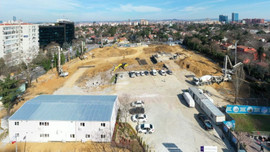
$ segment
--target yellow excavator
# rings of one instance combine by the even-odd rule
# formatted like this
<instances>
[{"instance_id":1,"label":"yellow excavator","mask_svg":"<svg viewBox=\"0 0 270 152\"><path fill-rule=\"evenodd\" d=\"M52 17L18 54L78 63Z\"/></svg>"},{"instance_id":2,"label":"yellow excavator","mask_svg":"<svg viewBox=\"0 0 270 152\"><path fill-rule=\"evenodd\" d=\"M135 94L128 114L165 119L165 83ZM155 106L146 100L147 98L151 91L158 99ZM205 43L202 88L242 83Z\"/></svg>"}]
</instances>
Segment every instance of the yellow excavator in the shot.
<instances>
[{"instance_id":1,"label":"yellow excavator","mask_svg":"<svg viewBox=\"0 0 270 152\"><path fill-rule=\"evenodd\" d=\"M114 68L113 72L115 72L118 68L122 68L123 69L129 65L126 63L122 63L120 64Z\"/></svg>"}]
</instances>

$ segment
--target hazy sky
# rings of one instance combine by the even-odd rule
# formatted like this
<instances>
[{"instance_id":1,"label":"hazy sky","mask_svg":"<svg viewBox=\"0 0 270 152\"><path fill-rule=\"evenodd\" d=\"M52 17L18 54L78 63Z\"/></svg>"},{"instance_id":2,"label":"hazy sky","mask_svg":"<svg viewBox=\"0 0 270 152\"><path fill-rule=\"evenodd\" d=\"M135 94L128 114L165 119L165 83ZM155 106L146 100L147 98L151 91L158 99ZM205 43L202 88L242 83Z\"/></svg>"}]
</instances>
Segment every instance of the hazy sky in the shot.
<instances>
[{"instance_id":1,"label":"hazy sky","mask_svg":"<svg viewBox=\"0 0 270 152\"><path fill-rule=\"evenodd\" d=\"M228 15L231 20L231 13L235 12L239 13L239 18L261 18L270 19L270 0L0 0L0 20L4 21L11 20L14 15L17 19L21 19L26 22L47 21L55 21L59 18L67 18L74 21L99 21L112 20L145 19L192 19L215 18L220 14Z\"/></svg>"}]
</instances>

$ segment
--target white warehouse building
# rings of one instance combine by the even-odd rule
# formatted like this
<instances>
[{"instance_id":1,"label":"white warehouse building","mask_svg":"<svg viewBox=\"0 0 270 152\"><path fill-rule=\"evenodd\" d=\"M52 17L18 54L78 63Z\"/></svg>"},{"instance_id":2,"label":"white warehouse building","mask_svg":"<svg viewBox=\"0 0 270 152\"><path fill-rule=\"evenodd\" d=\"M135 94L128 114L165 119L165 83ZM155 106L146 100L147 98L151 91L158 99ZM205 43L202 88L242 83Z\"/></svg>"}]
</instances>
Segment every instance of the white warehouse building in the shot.
<instances>
[{"instance_id":1,"label":"white warehouse building","mask_svg":"<svg viewBox=\"0 0 270 152\"><path fill-rule=\"evenodd\" d=\"M13 22L9 23L6 23L0 24L0 58L4 58L7 65L15 65L21 63L22 61L27 63L31 62L33 58L37 56L39 51L39 28L37 24L33 24L17 22Z\"/></svg>"},{"instance_id":2,"label":"white warehouse building","mask_svg":"<svg viewBox=\"0 0 270 152\"><path fill-rule=\"evenodd\" d=\"M9 137L10 141L16 140L19 142L39 142L60 141L64 142L69 141L81 141L110 142L112 138L116 121L118 106L118 99L116 95L102 95L98 96L92 95L41 95L28 101L9 118Z\"/></svg>"}]
</instances>

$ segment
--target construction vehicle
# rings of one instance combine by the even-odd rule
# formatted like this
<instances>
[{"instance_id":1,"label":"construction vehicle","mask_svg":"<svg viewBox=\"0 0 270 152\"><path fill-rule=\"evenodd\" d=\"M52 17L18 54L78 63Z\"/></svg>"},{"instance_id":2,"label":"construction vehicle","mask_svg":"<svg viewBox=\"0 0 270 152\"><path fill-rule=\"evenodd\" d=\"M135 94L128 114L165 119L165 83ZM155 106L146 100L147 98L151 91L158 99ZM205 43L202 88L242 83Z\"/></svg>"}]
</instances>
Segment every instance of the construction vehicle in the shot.
<instances>
[{"instance_id":1,"label":"construction vehicle","mask_svg":"<svg viewBox=\"0 0 270 152\"><path fill-rule=\"evenodd\" d=\"M199 78L195 77L193 79L193 83L196 85L209 85L213 83L218 83L218 84L224 81L230 81L232 80L232 76L235 72L237 69L241 68L243 64L240 62L234 65L232 65L232 62L230 60L228 55L226 55L224 59L224 68L222 70L223 75L219 76L206 75ZM228 69L228 62L231 68L232 69Z\"/></svg>"},{"instance_id":2,"label":"construction vehicle","mask_svg":"<svg viewBox=\"0 0 270 152\"><path fill-rule=\"evenodd\" d=\"M194 84L197 85L201 86L202 85L209 85L213 83L218 83L218 84L222 82L223 82L224 78L223 80L223 76L218 76L206 75L199 78L195 77L193 79Z\"/></svg>"},{"instance_id":3,"label":"construction vehicle","mask_svg":"<svg viewBox=\"0 0 270 152\"><path fill-rule=\"evenodd\" d=\"M128 66L128 64L126 63L122 63L120 64L114 68L113 72L114 72L119 68L126 69L124 68Z\"/></svg>"}]
</instances>

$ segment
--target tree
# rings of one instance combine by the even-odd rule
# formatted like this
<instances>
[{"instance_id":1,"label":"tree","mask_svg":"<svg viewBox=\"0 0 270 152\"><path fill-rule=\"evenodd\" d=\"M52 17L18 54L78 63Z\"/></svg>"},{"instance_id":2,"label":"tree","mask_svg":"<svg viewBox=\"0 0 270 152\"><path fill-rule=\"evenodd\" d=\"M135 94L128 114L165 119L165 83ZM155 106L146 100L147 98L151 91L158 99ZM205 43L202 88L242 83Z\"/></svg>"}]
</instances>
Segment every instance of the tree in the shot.
<instances>
[{"instance_id":1,"label":"tree","mask_svg":"<svg viewBox=\"0 0 270 152\"><path fill-rule=\"evenodd\" d=\"M0 58L0 75L2 75L6 73L7 68L5 62L3 58Z\"/></svg>"},{"instance_id":2,"label":"tree","mask_svg":"<svg viewBox=\"0 0 270 152\"><path fill-rule=\"evenodd\" d=\"M60 56L61 65L63 65L65 62L65 56L63 52L62 52Z\"/></svg>"},{"instance_id":3,"label":"tree","mask_svg":"<svg viewBox=\"0 0 270 152\"><path fill-rule=\"evenodd\" d=\"M257 51L258 55L258 58L261 63L262 61L262 60L264 52L264 48L263 47L259 47Z\"/></svg>"},{"instance_id":4,"label":"tree","mask_svg":"<svg viewBox=\"0 0 270 152\"><path fill-rule=\"evenodd\" d=\"M19 85L18 80L13 79L8 76L4 81L0 80L0 95L2 98L2 102L4 106L7 111L8 116L10 115L10 111L12 108L15 103L16 105L16 100L18 96L20 93L20 91L18 91Z\"/></svg>"},{"instance_id":5,"label":"tree","mask_svg":"<svg viewBox=\"0 0 270 152\"><path fill-rule=\"evenodd\" d=\"M68 50L70 46L70 44L66 42L64 42L62 47L64 51L65 50Z\"/></svg>"},{"instance_id":6,"label":"tree","mask_svg":"<svg viewBox=\"0 0 270 152\"><path fill-rule=\"evenodd\" d=\"M124 122L127 122L128 114L129 116L130 103L131 99L129 95L127 94L123 94L123 95L119 97L119 101L121 105L120 106L121 114L120 112L120 117L124 119Z\"/></svg>"}]
</instances>

